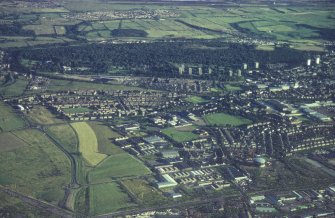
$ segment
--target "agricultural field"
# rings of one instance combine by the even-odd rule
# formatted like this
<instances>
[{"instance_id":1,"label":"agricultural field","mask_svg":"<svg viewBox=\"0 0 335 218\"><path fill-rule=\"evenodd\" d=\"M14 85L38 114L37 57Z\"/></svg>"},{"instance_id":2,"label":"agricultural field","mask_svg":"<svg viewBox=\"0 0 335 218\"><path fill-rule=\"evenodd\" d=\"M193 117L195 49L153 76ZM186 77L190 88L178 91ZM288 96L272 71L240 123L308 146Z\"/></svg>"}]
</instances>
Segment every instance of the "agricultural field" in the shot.
<instances>
[{"instance_id":1,"label":"agricultural field","mask_svg":"<svg viewBox=\"0 0 335 218\"><path fill-rule=\"evenodd\" d=\"M0 132L11 131L16 129L23 128L25 125L25 121L18 116L9 106L2 102L0 102L0 112L1 110L0 117Z\"/></svg>"},{"instance_id":2,"label":"agricultural field","mask_svg":"<svg viewBox=\"0 0 335 218\"><path fill-rule=\"evenodd\" d=\"M195 128L194 126L189 126L187 127L170 127L162 130L162 133L166 135L174 140L178 142L184 142L192 140L197 139L199 136L191 132L196 129Z\"/></svg>"},{"instance_id":3,"label":"agricultural field","mask_svg":"<svg viewBox=\"0 0 335 218\"><path fill-rule=\"evenodd\" d=\"M64 154L47 138L40 131L34 130L15 131L12 133L26 144L23 146L21 145L16 149L0 153L0 163L2 167L0 169L0 184L9 186L15 190L52 203L56 204L63 199L64 193L64 187L68 185L70 181L70 162Z\"/></svg>"},{"instance_id":4,"label":"agricultural field","mask_svg":"<svg viewBox=\"0 0 335 218\"><path fill-rule=\"evenodd\" d=\"M223 125L238 126L248 124L250 124L252 121L248 119L239 116L235 116L224 113L213 113L215 114L210 114L206 115L203 117L204 121L210 125L219 125L219 126Z\"/></svg>"},{"instance_id":5,"label":"agricultural field","mask_svg":"<svg viewBox=\"0 0 335 218\"><path fill-rule=\"evenodd\" d=\"M86 123L84 122L81 122L77 123L72 123L71 125L74 129L75 130L78 137L79 143L79 150L82 154L84 158L90 165L95 166L107 157L107 155L100 153L99 152L98 147L98 143L96 135L92 128Z\"/></svg>"},{"instance_id":6,"label":"agricultural field","mask_svg":"<svg viewBox=\"0 0 335 218\"><path fill-rule=\"evenodd\" d=\"M29 121L35 123L44 125L55 124L64 123L64 121L58 118L57 117L57 116L53 114L47 109L43 106L34 106L33 108L28 111L25 112L25 114Z\"/></svg>"},{"instance_id":7,"label":"agricultural field","mask_svg":"<svg viewBox=\"0 0 335 218\"><path fill-rule=\"evenodd\" d=\"M141 202L141 204L148 206L157 206L166 204L169 200L169 199L164 196L163 195L160 191L154 188L144 180L140 179L132 179L130 180L126 180L122 181L122 183L126 188L130 192Z\"/></svg>"},{"instance_id":8,"label":"agricultural field","mask_svg":"<svg viewBox=\"0 0 335 218\"><path fill-rule=\"evenodd\" d=\"M89 179L90 183L96 183L107 182L118 178L125 177L140 176L150 174L151 171L139 160L135 158L127 153L123 153L110 156L102 162L91 171L89 173Z\"/></svg>"},{"instance_id":9,"label":"agricultural field","mask_svg":"<svg viewBox=\"0 0 335 218\"><path fill-rule=\"evenodd\" d=\"M113 182L111 183L107 183L95 185L91 185L89 189L90 203L90 215L104 214L109 212L113 212L121 209L130 208L128 207L136 206L135 204L131 202L131 198L129 197L127 193L125 193L117 183Z\"/></svg>"},{"instance_id":10,"label":"agricultural field","mask_svg":"<svg viewBox=\"0 0 335 218\"><path fill-rule=\"evenodd\" d=\"M99 152L109 155L119 154L124 152L122 149L115 145L111 142L111 139L120 137L121 136L117 133L113 131L105 124L98 122L90 122L89 124L96 134L96 135L98 142L98 148Z\"/></svg>"},{"instance_id":11,"label":"agricultural field","mask_svg":"<svg viewBox=\"0 0 335 218\"><path fill-rule=\"evenodd\" d=\"M47 129L48 134L52 137L60 144L69 152L73 153L78 151L78 149L77 144L78 146L77 136L72 127L68 124L59 124L61 125L56 125L48 126Z\"/></svg>"}]
</instances>

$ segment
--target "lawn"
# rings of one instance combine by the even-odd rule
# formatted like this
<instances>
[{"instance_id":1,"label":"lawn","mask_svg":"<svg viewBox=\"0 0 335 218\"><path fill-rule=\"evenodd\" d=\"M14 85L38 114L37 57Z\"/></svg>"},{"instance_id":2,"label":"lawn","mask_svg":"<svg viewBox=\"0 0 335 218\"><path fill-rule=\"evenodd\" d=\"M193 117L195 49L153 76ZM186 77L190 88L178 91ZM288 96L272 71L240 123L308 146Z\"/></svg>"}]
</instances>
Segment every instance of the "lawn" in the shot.
<instances>
[{"instance_id":1,"label":"lawn","mask_svg":"<svg viewBox=\"0 0 335 218\"><path fill-rule=\"evenodd\" d=\"M108 157L107 159L102 162L91 171L89 173L89 179L90 183L94 183L107 182L117 178L126 177L148 175L151 171L140 161L127 153L123 153L121 154L113 155Z\"/></svg>"},{"instance_id":2,"label":"lawn","mask_svg":"<svg viewBox=\"0 0 335 218\"><path fill-rule=\"evenodd\" d=\"M113 182L112 183L108 183L95 185L91 185L89 189L90 203L90 214L93 215L103 214L116 211L121 209L128 208L132 206L135 206L135 204L131 202L131 200L127 193L124 192L117 183Z\"/></svg>"},{"instance_id":3,"label":"lawn","mask_svg":"<svg viewBox=\"0 0 335 218\"><path fill-rule=\"evenodd\" d=\"M178 142L184 142L192 140L197 139L199 136L191 132L196 128L194 126L190 126L190 127L185 129L185 128L172 127L164 129L161 132L174 140Z\"/></svg>"},{"instance_id":4,"label":"lawn","mask_svg":"<svg viewBox=\"0 0 335 218\"><path fill-rule=\"evenodd\" d=\"M64 187L68 185L70 181L70 162L64 154L42 133L36 130L13 131L13 134L25 142L25 145L12 150L0 153L0 185L9 185L14 189L18 191L47 201L56 204L63 199L64 193Z\"/></svg>"},{"instance_id":5,"label":"lawn","mask_svg":"<svg viewBox=\"0 0 335 218\"><path fill-rule=\"evenodd\" d=\"M78 143L76 134L70 125L66 124L62 124L60 125L54 125L47 127L47 131L50 136L52 137L60 144L69 152L73 153L78 151L77 145Z\"/></svg>"},{"instance_id":6,"label":"lawn","mask_svg":"<svg viewBox=\"0 0 335 218\"><path fill-rule=\"evenodd\" d=\"M188 96L185 100L191 103L194 103L195 104L208 102L209 101L201 97L197 96L190 96L189 98Z\"/></svg>"},{"instance_id":7,"label":"lawn","mask_svg":"<svg viewBox=\"0 0 335 218\"><path fill-rule=\"evenodd\" d=\"M0 152L3 152L13 150L27 145L26 143L17 137L12 133L11 132L7 132L5 133L1 133L0 136Z\"/></svg>"},{"instance_id":8,"label":"lawn","mask_svg":"<svg viewBox=\"0 0 335 218\"><path fill-rule=\"evenodd\" d=\"M130 180L126 180L122 181L122 183L132 194L136 196L137 199L141 201L142 204L148 206L161 206L165 204L169 201L169 199L163 196L162 193L154 188L144 180L140 179L132 179Z\"/></svg>"},{"instance_id":9,"label":"lawn","mask_svg":"<svg viewBox=\"0 0 335 218\"><path fill-rule=\"evenodd\" d=\"M219 125L219 126L223 125L238 126L252 123L252 121L248 119L244 118L240 116L235 116L224 113L216 113L212 114L209 114L204 116L203 118L207 124L208 123L210 125Z\"/></svg>"},{"instance_id":10,"label":"lawn","mask_svg":"<svg viewBox=\"0 0 335 218\"><path fill-rule=\"evenodd\" d=\"M98 148L99 152L109 155L124 153L124 151L120 148L112 143L111 140L111 139L120 137L120 135L116 132L112 131L111 128L104 124L99 122L90 122L89 124L96 134L96 135L98 142Z\"/></svg>"},{"instance_id":11,"label":"lawn","mask_svg":"<svg viewBox=\"0 0 335 218\"><path fill-rule=\"evenodd\" d=\"M42 106L36 105L38 106L34 106L30 111L28 111L25 113L27 117L30 121L35 123L44 125L53 124L64 123L64 121L56 117L56 115L52 114L49 110Z\"/></svg>"},{"instance_id":12,"label":"lawn","mask_svg":"<svg viewBox=\"0 0 335 218\"><path fill-rule=\"evenodd\" d=\"M9 131L11 131L17 129L22 128L25 126L25 122L15 113L12 110L9 106L2 102L0 102L0 112L1 110L0 117L0 132Z\"/></svg>"},{"instance_id":13,"label":"lawn","mask_svg":"<svg viewBox=\"0 0 335 218\"><path fill-rule=\"evenodd\" d=\"M79 122L77 123L72 123L71 126L73 127L77 134L79 139L79 150L84 158L89 164L94 166L98 164L100 162L108 156L99 152L98 149L98 143L96 135L92 128L86 123L84 122Z\"/></svg>"}]
</instances>

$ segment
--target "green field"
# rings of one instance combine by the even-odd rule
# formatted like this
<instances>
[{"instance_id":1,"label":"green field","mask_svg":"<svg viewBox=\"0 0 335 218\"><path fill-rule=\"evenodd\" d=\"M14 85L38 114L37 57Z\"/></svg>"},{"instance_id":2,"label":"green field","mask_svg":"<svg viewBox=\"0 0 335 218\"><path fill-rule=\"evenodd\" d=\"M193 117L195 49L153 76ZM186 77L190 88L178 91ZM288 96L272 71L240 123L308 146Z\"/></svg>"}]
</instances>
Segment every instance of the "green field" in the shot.
<instances>
[{"instance_id":1,"label":"green field","mask_svg":"<svg viewBox=\"0 0 335 218\"><path fill-rule=\"evenodd\" d=\"M0 112L1 110L0 117L0 132L7 131L11 131L17 129L22 128L25 126L25 122L16 114L15 114L9 106L2 102L0 102Z\"/></svg>"},{"instance_id":2,"label":"green field","mask_svg":"<svg viewBox=\"0 0 335 218\"><path fill-rule=\"evenodd\" d=\"M77 145L78 143L76 134L69 124L62 124L60 125L54 125L47 127L47 131L50 136L51 136L69 152L73 153L78 151Z\"/></svg>"},{"instance_id":3,"label":"green field","mask_svg":"<svg viewBox=\"0 0 335 218\"><path fill-rule=\"evenodd\" d=\"M25 143L25 145L12 150L0 153L0 163L2 167L0 169L0 185L8 185L18 191L56 204L63 199L64 193L64 188L70 181L70 163L66 156L50 141L40 132L36 130L27 130L14 132L12 133Z\"/></svg>"},{"instance_id":4,"label":"green field","mask_svg":"<svg viewBox=\"0 0 335 218\"><path fill-rule=\"evenodd\" d=\"M138 176L149 174L150 170L140 161L127 153L121 153L123 154L118 154L110 156L93 169L93 170L89 172L89 179L90 183L94 183L107 182L117 178L125 177Z\"/></svg>"},{"instance_id":5,"label":"green field","mask_svg":"<svg viewBox=\"0 0 335 218\"><path fill-rule=\"evenodd\" d=\"M64 121L56 117L56 115L52 114L49 110L42 106L36 105L38 106L35 106L31 109L25 113L25 114L29 121L35 123L44 125L53 124L64 123Z\"/></svg>"},{"instance_id":6,"label":"green field","mask_svg":"<svg viewBox=\"0 0 335 218\"><path fill-rule=\"evenodd\" d=\"M194 103L195 104L208 102L209 101L201 97L197 96L190 96L189 98L188 96L185 100L191 103Z\"/></svg>"},{"instance_id":7,"label":"green field","mask_svg":"<svg viewBox=\"0 0 335 218\"><path fill-rule=\"evenodd\" d=\"M143 205L150 206L159 206L163 205L167 203L169 199L163 196L163 194L159 191L154 188L144 180L140 179L132 179L130 180L126 180L122 181L122 183L132 194L136 196L136 197Z\"/></svg>"},{"instance_id":8,"label":"green field","mask_svg":"<svg viewBox=\"0 0 335 218\"><path fill-rule=\"evenodd\" d=\"M12 83L8 84L0 84L0 95L4 96L5 97L10 97L22 95L26 88L28 84L28 80L24 79L26 78L19 77L18 79L14 79L16 80Z\"/></svg>"},{"instance_id":9,"label":"green field","mask_svg":"<svg viewBox=\"0 0 335 218\"><path fill-rule=\"evenodd\" d=\"M84 122L81 122L77 123L72 123L71 125L75 130L78 136L79 140L79 150L84 158L89 164L94 166L96 165L107 157L105 154L99 153L98 148L98 143L96 135L92 128L86 123Z\"/></svg>"},{"instance_id":10,"label":"green field","mask_svg":"<svg viewBox=\"0 0 335 218\"><path fill-rule=\"evenodd\" d=\"M167 128L162 130L162 133L168 136L174 140L178 142L184 142L192 140L197 139L199 136L191 132L196 128L193 126L189 126L191 127L173 127Z\"/></svg>"},{"instance_id":11,"label":"green field","mask_svg":"<svg viewBox=\"0 0 335 218\"><path fill-rule=\"evenodd\" d=\"M124 192L117 183L113 182L112 183L108 183L95 185L91 185L89 189L90 203L90 215L104 214L109 212L113 212L118 210L128 208L135 205L136 204L132 203L127 193Z\"/></svg>"},{"instance_id":12,"label":"green field","mask_svg":"<svg viewBox=\"0 0 335 218\"><path fill-rule=\"evenodd\" d=\"M26 143L17 137L12 133L11 132L7 132L5 133L1 133L0 136L0 152L8 151L16 149L27 145Z\"/></svg>"},{"instance_id":13,"label":"green field","mask_svg":"<svg viewBox=\"0 0 335 218\"><path fill-rule=\"evenodd\" d=\"M89 124L96 134L96 135L98 142L98 148L99 152L109 155L119 154L120 153L124 153L124 151L120 148L112 143L111 140L111 139L120 137L121 136L117 133L113 131L106 125L102 123L98 122L90 122Z\"/></svg>"},{"instance_id":14,"label":"green field","mask_svg":"<svg viewBox=\"0 0 335 218\"><path fill-rule=\"evenodd\" d=\"M224 113L215 113L213 114L209 114L204 116L203 118L206 123L210 125L219 125L219 126L223 125L238 126L246 124L250 124L252 121L248 119L239 116L235 116Z\"/></svg>"}]
</instances>

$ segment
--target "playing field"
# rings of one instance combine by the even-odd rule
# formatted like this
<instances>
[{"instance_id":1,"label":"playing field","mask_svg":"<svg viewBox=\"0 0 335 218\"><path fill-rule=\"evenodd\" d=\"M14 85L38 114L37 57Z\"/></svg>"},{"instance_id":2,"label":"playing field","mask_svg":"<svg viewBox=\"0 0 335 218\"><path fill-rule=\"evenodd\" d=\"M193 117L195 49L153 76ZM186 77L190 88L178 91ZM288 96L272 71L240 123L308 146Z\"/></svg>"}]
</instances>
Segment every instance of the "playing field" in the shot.
<instances>
[{"instance_id":1,"label":"playing field","mask_svg":"<svg viewBox=\"0 0 335 218\"><path fill-rule=\"evenodd\" d=\"M191 126L186 128L174 127L167 128L162 130L162 134L163 133L168 136L174 140L178 142L184 142L192 140L197 139L199 136L191 132L196 128L193 126Z\"/></svg>"},{"instance_id":2,"label":"playing field","mask_svg":"<svg viewBox=\"0 0 335 218\"><path fill-rule=\"evenodd\" d=\"M197 96L190 96L189 98L188 96L185 100L191 103L194 103L195 104L208 102L209 101L201 97Z\"/></svg>"},{"instance_id":3,"label":"playing field","mask_svg":"<svg viewBox=\"0 0 335 218\"><path fill-rule=\"evenodd\" d=\"M96 135L92 128L86 123L84 122L80 122L78 123L73 123L71 124L72 126L75 130L78 136L79 140L79 150L86 161L90 164L94 166L98 164L100 162L108 156L99 152L98 147L98 143Z\"/></svg>"},{"instance_id":4,"label":"playing field","mask_svg":"<svg viewBox=\"0 0 335 218\"><path fill-rule=\"evenodd\" d=\"M18 191L56 204L63 199L64 193L64 187L68 185L70 181L70 162L64 154L42 133L36 130L26 130L13 132L20 140L24 141L25 145L17 147L16 149L0 153L0 185L8 185Z\"/></svg>"},{"instance_id":5,"label":"playing field","mask_svg":"<svg viewBox=\"0 0 335 218\"><path fill-rule=\"evenodd\" d=\"M91 185L89 189L90 203L90 214L92 215L103 214L119 210L119 209L128 208L135 205L136 204L132 203L127 193L124 192L117 183L113 182L112 183L108 183L95 185Z\"/></svg>"},{"instance_id":6,"label":"playing field","mask_svg":"<svg viewBox=\"0 0 335 218\"><path fill-rule=\"evenodd\" d=\"M207 124L208 123L210 125L223 125L238 126L246 124L250 124L252 121L248 119L239 116L235 116L224 113L216 113L212 114L209 114L204 116L203 118Z\"/></svg>"},{"instance_id":7,"label":"playing field","mask_svg":"<svg viewBox=\"0 0 335 218\"><path fill-rule=\"evenodd\" d=\"M1 110L0 117L0 132L9 131L21 128L25 126L25 122L15 113L13 111L9 106L2 102L0 102L0 112Z\"/></svg>"},{"instance_id":8,"label":"playing field","mask_svg":"<svg viewBox=\"0 0 335 218\"><path fill-rule=\"evenodd\" d=\"M98 142L98 148L99 152L109 155L119 154L120 153L124 153L124 151L120 148L112 143L111 140L111 139L120 137L120 135L116 132L112 131L110 127L109 127L105 124L98 122L90 122L89 124L96 134L96 135Z\"/></svg>"},{"instance_id":9,"label":"playing field","mask_svg":"<svg viewBox=\"0 0 335 218\"><path fill-rule=\"evenodd\" d=\"M77 152L78 149L77 146L78 143L76 134L69 124L62 124L60 125L54 125L47 127L47 131L50 136L51 136L65 148L68 152L73 152L71 153Z\"/></svg>"},{"instance_id":10,"label":"playing field","mask_svg":"<svg viewBox=\"0 0 335 218\"><path fill-rule=\"evenodd\" d=\"M94 183L105 182L110 181L114 179L124 177L139 176L149 174L151 171L140 161L127 153L121 153L123 154L118 154L110 156L95 168L89 173L89 179L90 183Z\"/></svg>"}]
</instances>

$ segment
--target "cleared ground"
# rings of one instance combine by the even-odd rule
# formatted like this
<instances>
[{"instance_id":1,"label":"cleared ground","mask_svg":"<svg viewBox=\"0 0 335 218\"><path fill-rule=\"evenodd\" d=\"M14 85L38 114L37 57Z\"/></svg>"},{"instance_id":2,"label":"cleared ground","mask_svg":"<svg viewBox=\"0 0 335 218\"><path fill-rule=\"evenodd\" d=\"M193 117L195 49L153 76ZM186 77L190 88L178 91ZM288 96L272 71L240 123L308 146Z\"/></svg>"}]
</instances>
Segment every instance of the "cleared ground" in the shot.
<instances>
[{"instance_id":1,"label":"cleared ground","mask_svg":"<svg viewBox=\"0 0 335 218\"><path fill-rule=\"evenodd\" d=\"M211 125L223 125L238 126L252 123L252 121L248 119L239 116L235 116L224 113L215 113L213 114L209 114L204 116L203 118L205 121L207 123Z\"/></svg>"},{"instance_id":2,"label":"cleared ground","mask_svg":"<svg viewBox=\"0 0 335 218\"><path fill-rule=\"evenodd\" d=\"M98 147L98 143L96 135L92 128L86 123L84 122L81 122L77 123L73 123L71 124L72 126L75 130L78 136L79 140L79 150L84 158L89 164L94 166L96 165L107 157L107 155L100 153L99 152Z\"/></svg>"},{"instance_id":3,"label":"cleared ground","mask_svg":"<svg viewBox=\"0 0 335 218\"><path fill-rule=\"evenodd\" d=\"M93 215L102 214L119 210L120 209L128 208L135 205L136 204L132 203L127 193L124 192L117 183L113 182L112 183L108 183L95 185L90 186L89 190L90 202L90 214Z\"/></svg>"}]
</instances>

